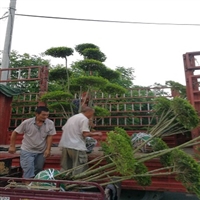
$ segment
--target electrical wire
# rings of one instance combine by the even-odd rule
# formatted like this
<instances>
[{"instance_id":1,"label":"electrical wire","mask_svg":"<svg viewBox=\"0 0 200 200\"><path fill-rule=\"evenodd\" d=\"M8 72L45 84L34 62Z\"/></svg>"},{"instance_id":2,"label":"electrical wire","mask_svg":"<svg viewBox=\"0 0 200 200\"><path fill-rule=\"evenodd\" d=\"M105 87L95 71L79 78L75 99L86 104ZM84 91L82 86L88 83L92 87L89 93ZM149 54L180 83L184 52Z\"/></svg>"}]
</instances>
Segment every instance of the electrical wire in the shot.
<instances>
[{"instance_id":1,"label":"electrical wire","mask_svg":"<svg viewBox=\"0 0 200 200\"><path fill-rule=\"evenodd\" d=\"M0 21L1 20L8 17L8 15L2 17L0 17Z\"/></svg>"},{"instance_id":2,"label":"electrical wire","mask_svg":"<svg viewBox=\"0 0 200 200\"><path fill-rule=\"evenodd\" d=\"M150 25L160 25L177 26L200 26L200 24L181 23L164 23L148 22L139 22L127 21L123 21L107 20L101 20L89 19L73 18L60 17L46 16L36 15L20 14L15 14L15 15L27 17L32 17L43 18L56 19L67 20L84 21L96 22L113 23L118 23L129 24L133 24Z\"/></svg>"}]
</instances>

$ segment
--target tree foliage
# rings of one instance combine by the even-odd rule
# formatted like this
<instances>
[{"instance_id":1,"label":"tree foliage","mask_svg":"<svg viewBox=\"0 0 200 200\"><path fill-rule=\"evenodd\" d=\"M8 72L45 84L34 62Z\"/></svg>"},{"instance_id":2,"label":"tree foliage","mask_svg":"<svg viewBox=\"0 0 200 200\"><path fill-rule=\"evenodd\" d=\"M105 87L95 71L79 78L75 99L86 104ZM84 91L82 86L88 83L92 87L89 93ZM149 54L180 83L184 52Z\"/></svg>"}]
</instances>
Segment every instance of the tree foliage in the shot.
<instances>
[{"instance_id":1,"label":"tree foliage","mask_svg":"<svg viewBox=\"0 0 200 200\"><path fill-rule=\"evenodd\" d=\"M155 103L154 109L158 115L161 115L162 113L166 113L170 110L172 110L174 111L169 114L168 118L171 118L176 117L175 123L176 122L178 122L180 126L182 126L186 129L190 130L198 126L200 121L200 119L194 107L192 106L188 100L178 97L176 97L170 100L165 97L158 97L156 100L156 105Z\"/></svg>"},{"instance_id":2,"label":"tree foliage","mask_svg":"<svg viewBox=\"0 0 200 200\"><path fill-rule=\"evenodd\" d=\"M56 58L64 58L66 63L65 63L67 78L67 89L69 92L70 85L70 81L69 76L70 76L69 74L67 61L67 57L73 55L74 50L72 48L66 47L52 47L54 48L47 49L45 52L46 55L49 55Z\"/></svg>"},{"instance_id":3,"label":"tree foliage","mask_svg":"<svg viewBox=\"0 0 200 200\"><path fill-rule=\"evenodd\" d=\"M57 66L52 68L52 67L50 68L49 73L49 82L51 86L51 87L56 86L61 86L62 89L66 90L66 82L68 79L68 75L66 74L69 74L69 78L72 74L72 73L70 69L66 69L64 66L58 65Z\"/></svg>"},{"instance_id":4,"label":"tree foliage","mask_svg":"<svg viewBox=\"0 0 200 200\"><path fill-rule=\"evenodd\" d=\"M102 88L100 85L101 90L108 94L124 94L126 91L127 90L119 85L111 83L108 82L107 84L102 86Z\"/></svg>"},{"instance_id":5,"label":"tree foliage","mask_svg":"<svg viewBox=\"0 0 200 200\"><path fill-rule=\"evenodd\" d=\"M103 63L97 60L91 59L84 59L86 60L79 61L75 63L76 67L80 68L81 69L86 72L92 72L104 70L106 67Z\"/></svg>"},{"instance_id":6,"label":"tree foliage","mask_svg":"<svg viewBox=\"0 0 200 200\"><path fill-rule=\"evenodd\" d=\"M47 55L57 58L65 58L69 56L73 55L74 50L72 48L66 47L53 47L51 48L46 50L45 53Z\"/></svg>"},{"instance_id":7,"label":"tree foliage","mask_svg":"<svg viewBox=\"0 0 200 200\"><path fill-rule=\"evenodd\" d=\"M102 52L97 48L86 48L88 49L84 49L82 52L82 56L83 55L85 59L90 59L97 60L101 62L104 62L106 59L106 57L104 53Z\"/></svg>"},{"instance_id":8,"label":"tree foliage","mask_svg":"<svg viewBox=\"0 0 200 200\"><path fill-rule=\"evenodd\" d=\"M95 116L96 116L99 117L97 116L103 117L111 115L110 114L110 112L108 110L98 106L94 106L95 112Z\"/></svg>"},{"instance_id":9,"label":"tree foliage","mask_svg":"<svg viewBox=\"0 0 200 200\"><path fill-rule=\"evenodd\" d=\"M91 76L83 76L76 79L73 79L73 82L79 85L83 85L85 84L87 88L98 88L102 85L105 85L108 81L105 79L101 77Z\"/></svg>"},{"instance_id":10,"label":"tree foliage","mask_svg":"<svg viewBox=\"0 0 200 200\"><path fill-rule=\"evenodd\" d=\"M52 100L58 100L70 98L74 98L73 97L70 93L61 91L52 91L54 92L49 92L45 94L41 97L41 100L45 101Z\"/></svg>"},{"instance_id":11,"label":"tree foliage","mask_svg":"<svg viewBox=\"0 0 200 200\"><path fill-rule=\"evenodd\" d=\"M15 68L21 67L34 66L48 66L50 65L50 61L42 58L42 55L41 57L36 55L31 55L27 53L21 54L20 54L16 51L11 51L10 58L10 67Z\"/></svg>"},{"instance_id":12,"label":"tree foliage","mask_svg":"<svg viewBox=\"0 0 200 200\"><path fill-rule=\"evenodd\" d=\"M112 83L115 83L120 85L125 88L129 88L133 87L133 81L135 77L134 76L134 69L132 67L128 68L122 67L123 66L118 66L117 68L116 66L115 72L119 73L119 77L117 77L111 80Z\"/></svg>"},{"instance_id":13,"label":"tree foliage","mask_svg":"<svg viewBox=\"0 0 200 200\"><path fill-rule=\"evenodd\" d=\"M99 47L91 43L82 43L84 44L80 44L75 46L75 50L81 55L83 55L83 51L86 49L99 49Z\"/></svg>"},{"instance_id":14,"label":"tree foliage","mask_svg":"<svg viewBox=\"0 0 200 200\"><path fill-rule=\"evenodd\" d=\"M172 90L176 91L181 98L186 98L187 97L186 92L186 86L183 85L177 82L173 81L166 81L165 84L170 87L171 87Z\"/></svg>"},{"instance_id":15,"label":"tree foliage","mask_svg":"<svg viewBox=\"0 0 200 200\"><path fill-rule=\"evenodd\" d=\"M10 67L12 68L16 68L34 66L49 66L50 64L49 60L46 60L39 56L35 55L31 55L27 53L21 54L20 54L16 51L11 51L10 58ZM39 82L37 81L16 81L18 82L14 82L7 84L15 88L20 88L24 90L26 92L30 92L37 93L39 90ZM27 79L29 71L27 69L23 69L19 71L11 71L10 76L10 78L14 80L21 79ZM34 69L32 69L31 72L30 76L33 80L33 78L38 78L38 69L36 68Z\"/></svg>"},{"instance_id":16,"label":"tree foliage","mask_svg":"<svg viewBox=\"0 0 200 200\"><path fill-rule=\"evenodd\" d=\"M99 71L98 74L100 76L107 79L111 82L113 82L112 80L118 80L120 79L120 75L122 75L117 71L113 70L107 67L105 67L105 69ZM118 84L122 86L124 85L122 85L117 81L116 84Z\"/></svg>"},{"instance_id":17,"label":"tree foliage","mask_svg":"<svg viewBox=\"0 0 200 200\"><path fill-rule=\"evenodd\" d=\"M111 83L110 80L116 79L120 77L120 72L112 70L105 66L102 62L105 61L106 57L104 53L100 51L99 47L93 44L89 43L83 43L85 44L80 44L75 47L75 50L81 55L83 55L84 59L73 63L70 70L66 73L73 72L65 78L65 73L63 68L59 67L50 70L50 85L53 87L56 82L59 85L63 85L64 90L64 82L66 82L66 78L70 82L67 83L68 91L72 94L78 93L79 102L81 102L82 94L87 91L89 98L89 105L92 105L93 99L95 92L100 91L106 93L112 93L116 92L121 94L127 91L123 87L116 83ZM51 48L44 53L54 56L58 56L59 48Z\"/></svg>"},{"instance_id":18,"label":"tree foliage","mask_svg":"<svg viewBox=\"0 0 200 200\"><path fill-rule=\"evenodd\" d=\"M54 91L50 92L46 92L48 93L42 95L41 100L44 102L48 103L48 107L51 109L53 109L59 111L63 111L63 117L68 118L69 118L69 114L68 116L67 111L68 111L72 109L72 101L73 95L71 93L62 91Z\"/></svg>"}]
</instances>

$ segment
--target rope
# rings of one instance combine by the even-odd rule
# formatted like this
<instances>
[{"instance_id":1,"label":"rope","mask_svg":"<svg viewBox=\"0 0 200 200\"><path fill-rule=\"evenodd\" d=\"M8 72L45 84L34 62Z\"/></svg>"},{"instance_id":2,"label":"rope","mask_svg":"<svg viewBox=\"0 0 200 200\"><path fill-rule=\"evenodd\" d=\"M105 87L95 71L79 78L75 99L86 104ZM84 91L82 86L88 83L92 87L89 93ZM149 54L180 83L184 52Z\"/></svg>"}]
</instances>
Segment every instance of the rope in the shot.
<instances>
[{"instance_id":1,"label":"rope","mask_svg":"<svg viewBox=\"0 0 200 200\"><path fill-rule=\"evenodd\" d=\"M34 185L28 184L30 185L22 184L21 184L12 180L9 180L8 182L9 184L4 187L5 189L12 188L22 188L31 189L35 189L50 190L56 190L60 191L60 188L58 188L55 186L40 186Z\"/></svg>"}]
</instances>

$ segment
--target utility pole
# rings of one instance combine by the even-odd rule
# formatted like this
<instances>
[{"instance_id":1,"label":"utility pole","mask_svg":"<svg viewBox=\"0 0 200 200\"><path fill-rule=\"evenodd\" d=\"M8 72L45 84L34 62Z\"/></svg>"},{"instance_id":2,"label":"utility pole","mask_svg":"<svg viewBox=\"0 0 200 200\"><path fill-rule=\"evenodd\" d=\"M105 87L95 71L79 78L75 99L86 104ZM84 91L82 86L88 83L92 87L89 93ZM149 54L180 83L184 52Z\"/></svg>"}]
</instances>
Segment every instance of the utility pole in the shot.
<instances>
[{"instance_id":1,"label":"utility pole","mask_svg":"<svg viewBox=\"0 0 200 200\"><path fill-rule=\"evenodd\" d=\"M10 58L11 43L12 39L12 35L13 31L14 21L16 6L16 0L10 0L9 13L7 25L6 35L5 38L3 54L1 67L3 68L1 69L9 68ZM7 80L8 78L8 71L2 71L2 76L1 74L0 80ZM6 84L6 83L7 82L3 83Z\"/></svg>"}]
</instances>

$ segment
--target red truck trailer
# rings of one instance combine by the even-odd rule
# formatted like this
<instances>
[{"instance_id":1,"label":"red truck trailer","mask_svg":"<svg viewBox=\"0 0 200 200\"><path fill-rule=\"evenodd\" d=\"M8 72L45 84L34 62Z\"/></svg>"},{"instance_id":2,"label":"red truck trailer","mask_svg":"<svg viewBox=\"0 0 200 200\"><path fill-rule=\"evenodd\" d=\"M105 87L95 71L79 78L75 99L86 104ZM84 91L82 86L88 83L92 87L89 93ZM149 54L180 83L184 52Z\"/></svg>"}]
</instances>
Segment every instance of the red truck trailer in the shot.
<instances>
[{"instance_id":1,"label":"red truck trailer","mask_svg":"<svg viewBox=\"0 0 200 200\"><path fill-rule=\"evenodd\" d=\"M112 95L106 96L102 93L95 93L93 103L96 105L102 106L106 105L110 112L111 116L99 119L95 129L103 132L102 141L106 140L106 133L110 130L117 126L123 127L130 136L134 133L145 132L150 123L152 116L150 113L152 112L153 99L159 96L163 96L171 98L179 95L178 91L173 88L163 86L158 87L137 87L129 89L127 94L120 96ZM10 96L10 93L4 89L0 90L0 139L0 147L5 149L5 151L1 151L0 159L8 159L9 155L6 150L8 147L10 134L14 128L30 115L32 115L35 106L40 105L39 97L47 91L48 69L46 66L30 66L32 67L0 69L0 78L2 72L6 70L10 73L14 70L20 74L21 71L27 70L27 77L14 80L11 79L0 81L0 83L18 81L38 81L41 90L37 93L26 93L22 95L18 95L13 92L13 96ZM180 192L186 192L186 190L181 183L176 180L174 175L168 175L166 176L152 177L152 185L144 187L139 185L133 180L126 180L121 183L121 190L136 190L144 191L144 196L140 199L161 199L163 191ZM200 114L200 98L199 81L200 75L197 73L200 67L195 65L195 57L200 55L200 52L191 52L183 55L184 68L185 72L186 84L187 98L197 111ZM61 136L61 126L65 123L66 119L63 118L61 113L55 111L49 115L56 125L57 134L53 140L52 155L46 160L45 169L49 168L60 169L60 150L57 146ZM190 135L184 135L180 134L166 137L162 139L167 143L169 147L173 147L198 136L199 134L199 127L194 130L192 130ZM10 175L15 177L21 173L17 156L19 156L19 151L12 160L12 163L10 167ZM145 163L149 170L161 167L160 159L154 159ZM93 159L100 154L99 148L100 144L98 143L93 152L89 155L89 159ZM99 185L95 185L100 191L97 195L99 199L102 198L102 189ZM37 77L31 77L31 71L36 69L38 73ZM11 188L5 194L17 193L19 189L14 190ZM195 150L192 148L185 149L188 153L193 154ZM39 197L32 197L39 191L35 191L29 199L39 199ZM19 135L17 143L20 146L22 138ZM3 181L8 180L4 176L0 178ZM55 196L56 191L52 191ZM0 191L4 190L1 186ZM41 193L45 196L47 194ZM27 195L24 199L28 198Z\"/></svg>"},{"instance_id":2,"label":"red truck trailer","mask_svg":"<svg viewBox=\"0 0 200 200\"><path fill-rule=\"evenodd\" d=\"M105 199L104 190L101 186L96 183L88 182L69 181L51 180L45 180L27 179L12 177L0 177L0 183L4 181L5 187L1 186L0 189L0 198L3 200L39 200L43 199L54 200L60 200L64 199L73 200L103 200ZM95 190L91 191L61 191L60 189L60 185L62 184L75 184L86 187L86 186L95 188ZM39 189L34 187L23 185L23 181L29 181L31 180L33 184L34 182L47 183L51 184L52 186L48 188Z\"/></svg>"}]
</instances>

